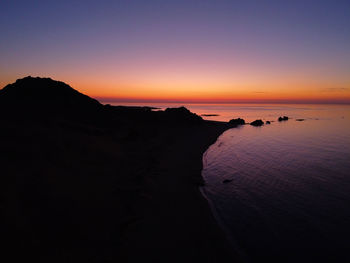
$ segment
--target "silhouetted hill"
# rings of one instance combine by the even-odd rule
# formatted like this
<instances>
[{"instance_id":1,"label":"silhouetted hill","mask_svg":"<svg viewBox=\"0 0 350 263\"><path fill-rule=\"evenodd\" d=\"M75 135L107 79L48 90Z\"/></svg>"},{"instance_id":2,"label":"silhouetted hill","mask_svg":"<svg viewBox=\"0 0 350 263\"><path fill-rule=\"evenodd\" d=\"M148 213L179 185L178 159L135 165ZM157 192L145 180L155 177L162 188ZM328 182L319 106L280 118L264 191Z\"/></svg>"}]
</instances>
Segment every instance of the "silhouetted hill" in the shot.
<instances>
[{"instance_id":1,"label":"silhouetted hill","mask_svg":"<svg viewBox=\"0 0 350 263\"><path fill-rule=\"evenodd\" d=\"M96 100L79 92L63 82L53 80L50 78L35 78L28 76L4 87L0 92L0 108L3 118L12 119L24 118L29 121L35 119L43 119L48 120L59 119L80 121L97 121L104 126L138 126L146 124L163 123L164 125L193 124L199 124L204 121L201 117L191 112L184 107L174 108L169 108L164 111L159 110L149 107L133 107L102 105Z\"/></svg>"},{"instance_id":2,"label":"silhouetted hill","mask_svg":"<svg viewBox=\"0 0 350 263\"><path fill-rule=\"evenodd\" d=\"M0 257L1 262L20 262L27 261L60 263L67 262L233 262L230 248L223 234L216 224L205 199L200 194L198 186L203 183L201 175L203 153L229 125L225 123L205 121L200 117L183 107L161 111L146 107L130 107L103 105L63 83L51 79L26 77L0 90L0 175L1 216L0 233L4 245Z\"/></svg>"},{"instance_id":3,"label":"silhouetted hill","mask_svg":"<svg viewBox=\"0 0 350 263\"><path fill-rule=\"evenodd\" d=\"M0 109L6 109L6 114L22 114L27 115L33 113L39 116L48 115L60 115L73 117L78 114L79 116L89 114L94 114L103 107L98 101L87 96L75 90L65 83L53 80L50 78L35 78L28 76L4 87L0 92Z\"/></svg>"},{"instance_id":4,"label":"silhouetted hill","mask_svg":"<svg viewBox=\"0 0 350 263\"><path fill-rule=\"evenodd\" d=\"M186 122L199 123L203 121L202 117L199 116L194 113L190 112L187 108L183 107L178 107L180 108L168 108L165 110L165 114L167 114L169 118L170 118L174 120L182 122Z\"/></svg>"}]
</instances>

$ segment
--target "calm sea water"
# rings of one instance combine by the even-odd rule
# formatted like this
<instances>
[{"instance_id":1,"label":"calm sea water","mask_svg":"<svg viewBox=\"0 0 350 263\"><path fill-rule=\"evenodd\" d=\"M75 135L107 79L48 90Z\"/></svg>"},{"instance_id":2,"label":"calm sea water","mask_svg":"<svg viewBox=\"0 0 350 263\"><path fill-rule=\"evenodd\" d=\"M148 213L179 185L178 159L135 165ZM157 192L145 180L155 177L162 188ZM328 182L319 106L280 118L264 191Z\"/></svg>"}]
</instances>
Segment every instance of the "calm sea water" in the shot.
<instances>
[{"instance_id":1,"label":"calm sea water","mask_svg":"<svg viewBox=\"0 0 350 263\"><path fill-rule=\"evenodd\" d=\"M231 105L184 105L197 114L216 114L220 116L203 117L207 119L227 121L232 118L242 117L247 121L258 119L274 121L259 128L248 125L226 131L206 152L203 157L204 168L202 173L207 185L201 189L210 202L218 220L233 243L236 249L247 262L350 262L350 105ZM290 116L290 120L282 122L276 121L278 117L283 115ZM181 105L158 105L151 106L165 107ZM305 119L299 122L295 119Z\"/></svg>"},{"instance_id":2,"label":"calm sea water","mask_svg":"<svg viewBox=\"0 0 350 263\"><path fill-rule=\"evenodd\" d=\"M226 107L224 116L230 111L232 116L248 119L276 120L278 116L286 115L292 118L284 122L276 121L262 127L255 127L247 125L227 131L219 137L216 143L209 148L203 157L204 166L203 173L206 184L203 191L214 207L218 218L241 255L249 262L349 262L350 256L350 106L322 105L232 105ZM305 121L295 121L302 117ZM223 183L224 179L231 182Z\"/></svg>"}]
</instances>

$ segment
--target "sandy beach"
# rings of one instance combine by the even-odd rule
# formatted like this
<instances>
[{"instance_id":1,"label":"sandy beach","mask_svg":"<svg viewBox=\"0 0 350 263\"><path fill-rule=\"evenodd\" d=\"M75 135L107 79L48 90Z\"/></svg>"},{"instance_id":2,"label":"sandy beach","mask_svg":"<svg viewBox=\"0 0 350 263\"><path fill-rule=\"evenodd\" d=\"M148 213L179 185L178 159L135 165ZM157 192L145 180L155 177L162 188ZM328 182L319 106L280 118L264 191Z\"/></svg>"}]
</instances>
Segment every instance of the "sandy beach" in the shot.
<instances>
[{"instance_id":1,"label":"sandy beach","mask_svg":"<svg viewBox=\"0 0 350 263\"><path fill-rule=\"evenodd\" d=\"M157 262L164 260L175 262L190 262L198 260L205 262L231 262L236 258L223 233L219 228L212 215L207 202L199 192L199 185L203 183L201 175L202 163L202 154L228 126L224 123L207 122L202 125L194 127L188 127L184 126L166 130L161 138L159 148L151 154L155 154L155 164L150 173L151 177L147 182L145 189L145 198L140 202L144 210L144 219L130 228L130 239L126 246L126 252L129 258L138 259L147 258ZM136 249L140 253L134 253Z\"/></svg>"},{"instance_id":2,"label":"sandy beach","mask_svg":"<svg viewBox=\"0 0 350 263\"><path fill-rule=\"evenodd\" d=\"M0 91L0 103L2 112L1 147L0 164L2 168L1 185L3 223L1 229L2 239L6 241L5 254L12 261L34 259L38 262L102 262L107 261L138 262L142 261L151 262L237 262L236 257L223 232L217 224L204 197L200 194L199 187L203 182L201 175L203 153L223 131L229 128L227 123L204 121L184 108L155 111L146 107L121 107L105 106L75 91L65 84L48 79L26 78ZM46 88L41 90L36 87Z\"/></svg>"}]
</instances>

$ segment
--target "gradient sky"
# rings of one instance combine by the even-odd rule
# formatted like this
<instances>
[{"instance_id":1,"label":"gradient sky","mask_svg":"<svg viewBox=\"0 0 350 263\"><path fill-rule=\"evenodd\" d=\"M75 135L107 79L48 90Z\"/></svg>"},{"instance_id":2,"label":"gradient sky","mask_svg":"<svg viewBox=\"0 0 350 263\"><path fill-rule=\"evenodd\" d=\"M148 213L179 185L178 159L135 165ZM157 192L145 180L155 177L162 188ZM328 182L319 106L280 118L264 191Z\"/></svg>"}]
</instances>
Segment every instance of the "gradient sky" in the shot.
<instances>
[{"instance_id":1,"label":"gradient sky","mask_svg":"<svg viewBox=\"0 0 350 263\"><path fill-rule=\"evenodd\" d=\"M94 97L113 98L120 101L178 101L219 102L350 102L350 1L306 1L257 1L183 0L169 1L165 0L121 1L64 1L32 1L0 0L0 88L27 75L49 77L63 81L82 92Z\"/></svg>"}]
</instances>

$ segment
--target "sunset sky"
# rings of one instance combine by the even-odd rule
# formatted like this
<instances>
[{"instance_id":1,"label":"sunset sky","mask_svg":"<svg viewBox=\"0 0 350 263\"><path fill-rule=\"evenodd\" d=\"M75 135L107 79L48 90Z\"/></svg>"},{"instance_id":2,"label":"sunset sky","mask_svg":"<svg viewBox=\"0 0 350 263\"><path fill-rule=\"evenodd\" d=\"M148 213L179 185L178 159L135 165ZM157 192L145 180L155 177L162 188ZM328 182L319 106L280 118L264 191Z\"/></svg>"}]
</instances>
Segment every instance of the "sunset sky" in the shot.
<instances>
[{"instance_id":1,"label":"sunset sky","mask_svg":"<svg viewBox=\"0 0 350 263\"><path fill-rule=\"evenodd\" d=\"M170 1L164 0L86 1L31 1L1 0L0 5L0 88L28 75L46 77L63 81L89 96L119 101L248 102L319 102L350 103L350 1L331 0L327 1L274 1L182 0Z\"/></svg>"}]
</instances>

